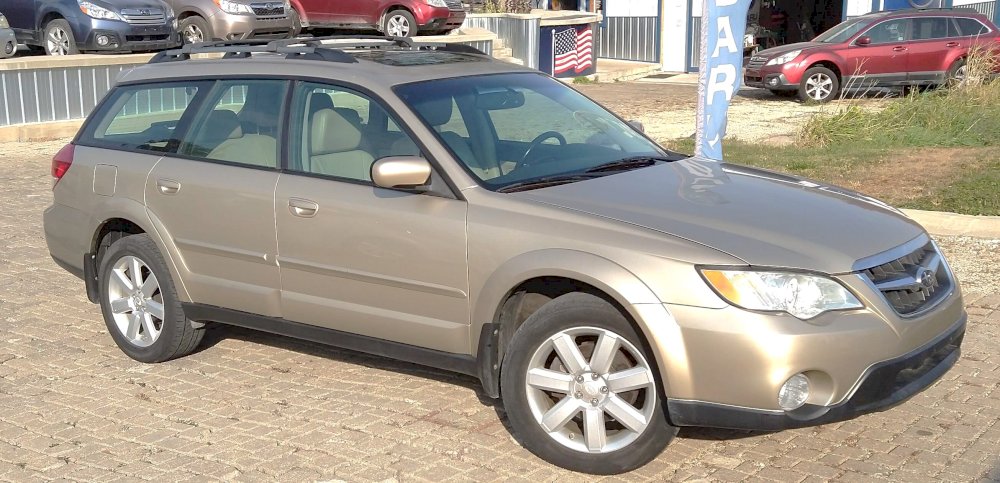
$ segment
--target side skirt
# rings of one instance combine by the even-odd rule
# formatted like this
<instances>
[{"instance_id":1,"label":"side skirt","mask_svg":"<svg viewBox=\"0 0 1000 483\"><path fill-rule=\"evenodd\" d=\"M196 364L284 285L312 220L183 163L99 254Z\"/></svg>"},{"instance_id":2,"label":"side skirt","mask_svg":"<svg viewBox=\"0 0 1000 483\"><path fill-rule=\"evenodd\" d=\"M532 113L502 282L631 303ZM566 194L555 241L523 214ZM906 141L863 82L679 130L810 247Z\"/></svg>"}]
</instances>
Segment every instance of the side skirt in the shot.
<instances>
[{"instance_id":1,"label":"side skirt","mask_svg":"<svg viewBox=\"0 0 1000 483\"><path fill-rule=\"evenodd\" d=\"M219 307L194 303L182 303L185 314L190 320L222 323L319 343L326 345L370 354L477 377L481 377L480 369L476 358L470 355L444 352L420 347L326 328Z\"/></svg>"}]
</instances>

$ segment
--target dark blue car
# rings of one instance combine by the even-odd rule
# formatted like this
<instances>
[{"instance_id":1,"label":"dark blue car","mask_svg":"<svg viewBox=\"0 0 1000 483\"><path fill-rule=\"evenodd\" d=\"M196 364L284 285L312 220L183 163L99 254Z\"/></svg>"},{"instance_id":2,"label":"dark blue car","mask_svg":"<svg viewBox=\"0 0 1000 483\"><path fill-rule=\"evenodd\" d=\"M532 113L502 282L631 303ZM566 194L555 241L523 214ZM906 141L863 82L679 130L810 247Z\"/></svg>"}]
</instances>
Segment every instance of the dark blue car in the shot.
<instances>
[{"instance_id":1,"label":"dark blue car","mask_svg":"<svg viewBox=\"0 0 1000 483\"><path fill-rule=\"evenodd\" d=\"M44 49L49 55L62 55L75 54L83 51L106 52L151 51L175 47L180 44L180 37L176 30L177 22L173 10L161 0L3 0L4 13L18 40L34 50Z\"/></svg>"}]
</instances>

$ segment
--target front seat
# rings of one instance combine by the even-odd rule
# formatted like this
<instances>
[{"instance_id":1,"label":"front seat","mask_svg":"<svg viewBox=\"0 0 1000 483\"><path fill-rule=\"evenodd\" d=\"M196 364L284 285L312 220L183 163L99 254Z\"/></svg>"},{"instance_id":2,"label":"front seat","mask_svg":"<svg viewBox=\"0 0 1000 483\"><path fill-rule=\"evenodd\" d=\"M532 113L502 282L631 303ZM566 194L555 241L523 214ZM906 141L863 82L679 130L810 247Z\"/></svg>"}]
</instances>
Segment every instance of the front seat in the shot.
<instances>
[{"instance_id":1,"label":"front seat","mask_svg":"<svg viewBox=\"0 0 1000 483\"><path fill-rule=\"evenodd\" d=\"M360 148L362 139L361 131L352 123L334 109L321 109L314 114L310 131L310 152L311 172L350 179L371 181L370 170L374 159L371 154Z\"/></svg>"}]
</instances>

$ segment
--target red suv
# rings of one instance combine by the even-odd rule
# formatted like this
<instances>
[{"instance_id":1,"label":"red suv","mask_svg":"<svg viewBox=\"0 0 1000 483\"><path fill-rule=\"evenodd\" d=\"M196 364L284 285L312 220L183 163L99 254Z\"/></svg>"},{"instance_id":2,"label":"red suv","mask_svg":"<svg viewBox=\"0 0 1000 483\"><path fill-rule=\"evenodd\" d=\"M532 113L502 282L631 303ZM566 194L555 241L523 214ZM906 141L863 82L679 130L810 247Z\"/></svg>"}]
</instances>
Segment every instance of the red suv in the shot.
<instances>
[{"instance_id":1,"label":"red suv","mask_svg":"<svg viewBox=\"0 0 1000 483\"><path fill-rule=\"evenodd\" d=\"M419 33L442 34L461 26L466 16L466 10L461 0L291 0L292 5L299 15L303 28L339 28L365 30L370 29L378 30L386 35L404 37L413 36Z\"/></svg>"},{"instance_id":2,"label":"red suv","mask_svg":"<svg viewBox=\"0 0 1000 483\"><path fill-rule=\"evenodd\" d=\"M966 74L965 59L972 47L978 45L992 49L1000 48L1000 38L997 27L986 17L971 10L936 9L932 10L907 10L873 13L843 22L808 42L787 45L758 52L748 62L744 78L746 86L765 88L776 94L791 96L796 94L803 100L826 102L837 97L842 87L854 88L940 85L952 80L962 80Z\"/></svg>"}]
</instances>

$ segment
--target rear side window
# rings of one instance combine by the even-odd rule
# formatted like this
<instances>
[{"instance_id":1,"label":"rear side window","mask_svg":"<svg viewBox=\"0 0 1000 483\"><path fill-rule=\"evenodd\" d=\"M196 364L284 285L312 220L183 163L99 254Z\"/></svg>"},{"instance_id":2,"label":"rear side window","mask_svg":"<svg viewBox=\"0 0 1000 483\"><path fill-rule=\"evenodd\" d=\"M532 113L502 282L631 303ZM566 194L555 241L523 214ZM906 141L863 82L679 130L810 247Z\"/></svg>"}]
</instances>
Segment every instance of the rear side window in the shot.
<instances>
[{"instance_id":1,"label":"rear side window","mask_svg":"<svg viewBox=\"0 0 1000 483\"><path fill-rule=\"evenodd\" d=\"M208 82L191 82L119 87L112 92L81 134L80 143L114 148L161 152L173 152L179 144L179 127L185 114L198 96L206 90Z\"/></svg>"},{"instance_id":2,"label":"rear side window","mask_svg":"<svg viewBox=\"0 0 1000 483\"><path fill-rule=\"evenodd\" d=\"M913 19L913 40L928 40L952 37L957 35L947 18L939 17L922 17Z\"/></svg>"},{"instance_id":3,"label":"rear side window","mask_svg":"<svg viewBox=\"0 0 1000 483\"><path fill-rule=\"evenodd\" d=\"M902 42L908 40L907 35L906 28L909 21L906 19L900 19L896 20L892 20L880 23L871 29L865 34L871 39L871 44L881 44Z\"/></svg>"},{"instance_id":4,"label":"rear side window","mask_svg":"<svg viewBox=\"0 0 1000 483\"><path fill-rule=\"evenodd\" d=\"M278 164L278 144L283 105L288 85L287 81L275 80L228 80L217 82L192 122L192 127L182 141L179 154L194 157L260 167L276 168Z\"/></svg>"},{"instance_id":5,"label":"rear side window","mask_svg":"<svg viewBox=\"0 0 1000 483\"><path fill-rule=\"evenodd\" d=\"M989 33L989 29L978 20L971 18L956 18L955 20L958 25L961 36L971 36L984 35Z\"/></svg>"}]
</instances>

